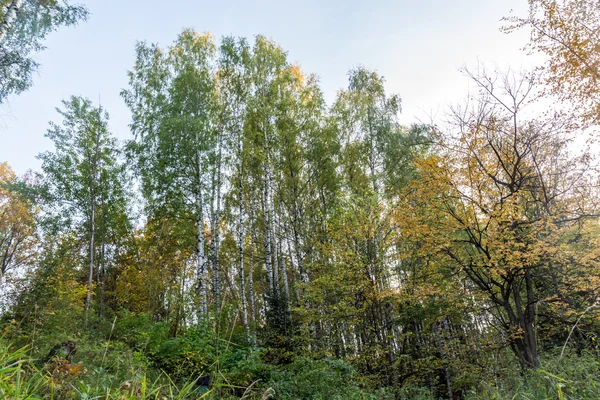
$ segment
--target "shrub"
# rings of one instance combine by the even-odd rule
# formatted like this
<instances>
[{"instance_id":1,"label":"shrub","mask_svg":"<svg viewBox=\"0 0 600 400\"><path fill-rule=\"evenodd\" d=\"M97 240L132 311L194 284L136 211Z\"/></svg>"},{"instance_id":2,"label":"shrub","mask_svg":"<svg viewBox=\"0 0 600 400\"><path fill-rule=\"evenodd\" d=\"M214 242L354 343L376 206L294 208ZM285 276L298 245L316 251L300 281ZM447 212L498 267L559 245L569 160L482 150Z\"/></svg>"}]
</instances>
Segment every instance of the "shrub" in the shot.
<instances>
[{"instance_id":1,"label":"shrub","mask_svg":"<svg viewBox=\"0 0 600 400\"><path fill-rule=\"evenodd\" d=\"M324 359L320 360L312 360L305 358L297 358L294 362L273 372L268 385L274 389L277 394L276 398L284 400L289 399L363 399L381 399L392 398L391 394L387 394L383 391L373 393L359 387L356 383L358 377L354 369L347 363L341 360Z\"/></svg>"}]
</instances>

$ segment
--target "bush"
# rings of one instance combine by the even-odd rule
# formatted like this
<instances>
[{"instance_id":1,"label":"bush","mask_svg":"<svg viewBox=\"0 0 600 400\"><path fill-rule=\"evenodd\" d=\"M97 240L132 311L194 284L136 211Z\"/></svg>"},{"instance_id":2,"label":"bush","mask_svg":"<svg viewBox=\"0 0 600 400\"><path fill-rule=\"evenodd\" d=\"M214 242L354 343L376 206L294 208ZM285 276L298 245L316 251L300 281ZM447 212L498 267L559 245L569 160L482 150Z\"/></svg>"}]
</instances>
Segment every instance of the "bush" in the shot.
<instances>
[{"instance_id":1,"label":"bush","mask_svg":"<svg viewBox=\"0 0 600 400\"><path fill-rule=\"evenodd\" d=\"M274 371L268 384L277 393L276 398L284 400L289 399L350 399L380 399L393 398L390 394L380 391L376 393L368 392L357 385L357 375L354 369L347 363L341 360L324 359L315 361L305 358L297 358L293 363Z\"/></svg>"}]
</instances>

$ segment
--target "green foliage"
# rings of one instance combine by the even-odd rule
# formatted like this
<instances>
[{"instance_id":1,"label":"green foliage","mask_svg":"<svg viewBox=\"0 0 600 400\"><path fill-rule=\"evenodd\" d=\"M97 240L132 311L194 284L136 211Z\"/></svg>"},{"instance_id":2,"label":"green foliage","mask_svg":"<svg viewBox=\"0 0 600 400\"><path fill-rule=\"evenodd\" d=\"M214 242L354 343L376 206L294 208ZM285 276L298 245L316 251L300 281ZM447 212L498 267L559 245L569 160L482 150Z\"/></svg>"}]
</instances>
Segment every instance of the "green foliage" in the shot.
<instances>
[{"instance_id":1,"label":"green foliage","mask_svg":"<svg viewBox=\"0 0 600 400\"><path fill-rule=\"evenodd\" d=\"M39 369L35 366L28 348L16 348L0 337L0 397L18 400L48 398L57 400L77 398L82 399L156 399L160 398L179 399L198 399L210 396L211 391L198 392L192 378L175 385L171 378L165 374L148 370L146 360L137 353L132 353L123 343L107 342L100 342L95 338L82 337L78 342L79 351L74 364L69 364L65 361L50 362Z\"/></svg>"},{"instance_id":2,"label":"green foliage","mask_svg":"<svg viewBox=\"0 0 600 400\"><path fill-rule=\"evenodd\" d=\"M149 339L146 353L149 359L157 369L164 371L177 380L183 380L189 377L196 377L220 371L226 371L248 365L248 359L255 359L254 352L251 348L237 344L216 336L213 331L205 326L194 327L187 330L181 335L173 338L167 338L164 324L157 323L149 333Z\"/></svg>"},{"instance_id":3,"label":"green foliage","mask_svg":"<svg viewBox=\"0 0 600 400\"><path fill-rule=\"evenodd\" d=\"M26 347L15 349L2 338L0 340L0 396L3 398L9 398L17 400L34 399L39 398L37 394L44 383L44 376L34 368L28 356L28 350Z\"/></svg>"},{"instance_id":4,"label":"green foliage","mask_svg":"<svg viewBox=\"0 0 600 400\"><path fill-rule=\"evenodd\" d=\"M164 323L158 323L151 321L149 315L145 313L132 313L125 311L118 314L115 326L114 334L114 338L125 343L131 348L135 350L145 350L150 344L151 337L155 341L159 339L164 341L168 336L168 331Z\"/></svg>"},{"instance_id":5,"label":"green foliage","mask_svg":"<svg viewBox=\"0 0 600 400\"><path fill-rule=\"evenodd\" d=\"M52 124L47 134L56 149L40 155L44 174L37 191L41 212L38 226L28 217L32 234L39 231L41 240L25 247L2 245L28 213L15 213L1 228L0 248L14 249L27 259L32 251L37 268L25 277L4 314L4 332L21 345L30 345L31 354L5 349L7 390L20 390L55 399L207 398L236 399L597 398L598 354L584 351L595 348L600 294L599 201L596 175L587 152L573 158L568 147L572 124L559 113L538 120L520 120L521 108L537 82L504 77L472 76L482 93L474 108L455 111L456 133L442 132L429 126L404 127L399 124L400 96L386 93L385 78L363 67L350 71L348 88L339 92L331 108L327 107L316 76L306 75L275 42L258 35L252 45L244 38L221 39L185 29L169 48L140 43L129 75L129 88L121 94L131 111L133 137L126 145L127 165L119 160L123 150L108 131L108 115L85 98L73 97L63 103L61 124ZM40 366L41 373L28 366L27 357L43 360L50 348L66 339L79 343L75 360L55 360ZM140 226L136 230L129 211L133 189L139 189ZM549 354L569 337L569 349L583 354L560 359ZM211 376L211 385L197 383L198 377ZM18 181L2 163L9 181ZM48 7L65 4L49 0Z\"/></svg>"},{"instance_id":6,"label":"green foliage","mask_svg":"<svg viewBox=\"0 0 600 400\"><path fill-rule=\"evenodd\" d=\"M347 363L341 360L324 359L320 360L313 360L305 358L299 358L289 365L273 371L268 386L275 390L277 398L283 400L290 399L339 399L393 399L392 395L383 390L375 392L363 389L355 382L360 380L354 369Z\"/></svg>"},{"instance_id":7,"label":"green foliage","mask_svg":"<svg viewBox=\"0 0 600 400\"><path fill-rule=\"evenodd\" d=\"M45 48L42 42L47 35L61 26L69 26L88 18L88 9L82 5L74 4L66 0L22 0L20 8L17 12L16 19L6 33L4 40L0 40L0 46L2 50L0 54L0 103L3 103L7 96L13 94L18 94L28 89L32 84L32 75L37 71L39 64L33 59L34 55ZM4 22L6 16L4 12L8 2L3 0L0 4L0 24Z\"/></svg>"},{"instance_id":8,"label":"green foliage","mask_svg":"<svg viewBox=\"0 0 600 400\"><path fill-rule=\"evenodd\" d=\"M116 139L108 130L109 115L100 107L95 107L89 99L74 96L63 102L63 109L56 109L62 118L61 123L51 123L46 135L54 143L54 151L47 151L37 157L42 160L43 180L40 192L46 220L44 224L52 234L63 231L80 231L84 237L90 234L91 214L95 218L94 222L97 227L97 241L107 243L118 241L129 228L127 218L124 165L119 162L119 151Z\"/></svg>"},{"instance_id":9,"label":"green foliage","mask_svg":"<svg viewBox=\"0 0 600 400\"><path fill-rule=\"evenodd\" d=\"M543 358L539 369L530 371L523 375L513 372L501 380L492 381L487 379L479 383L476 390L466 398L471 399L555 399L565 400L570 399L595 399L600 398L600 363L597 352L592 353L586 352L580 355L570 354L562 358L558 357L558 350L554 354Z\"/></svg>"}]
</instances>

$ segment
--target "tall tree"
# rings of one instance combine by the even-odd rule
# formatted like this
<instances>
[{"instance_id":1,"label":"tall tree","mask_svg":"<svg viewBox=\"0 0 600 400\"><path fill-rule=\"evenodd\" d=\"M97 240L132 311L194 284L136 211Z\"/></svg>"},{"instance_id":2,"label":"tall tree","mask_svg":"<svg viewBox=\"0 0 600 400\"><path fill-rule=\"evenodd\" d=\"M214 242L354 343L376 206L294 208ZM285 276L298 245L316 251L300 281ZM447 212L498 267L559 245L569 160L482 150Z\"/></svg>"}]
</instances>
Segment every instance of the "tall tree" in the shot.
<instances>
[{"instance_id":1,"label":"tall tree","mask_svg":"<svg viewBox=\"0 0 600 400\"><path fill-rule=\"evenodd\" d=\"M128 231L127 200L123 165L118 162L118 150L116 140L108 130L108 114L100 107L94 107L91 101L77 96L63 102L64 110L58 110L63 118L62 124L52 123L46 135L54 142L55 150L40 154L44 181L43 190L43 206L48 237L69 230L76 231L87 244L87 268L86 319L91 307L94 281L98 281L104 277L107 258L112 253L113 259L117 256L118 245Z\"/></svg>"},{"instance_id":2,"label":"tall tree","mask_svg":"<svg viewBox=\"0 0 600 400\"><path fill-rule=\"evenodd\" d=\"M246 40L227 37L222 40L220 48L219 67L218 75L221 109L222 126L227 134L227 144L231 154L225 160L234 167L230 178L231 196L237 203L229 213L233 218L237 218L237 250L238 274L240 285L240 297L242 317L242 321L246 331L247 341L251 340L247 303L245 262L246 226L248 219L245 206L248 188L247 183L246 166L248 155L248 141L244 133L244 123L249 93L249 69L251 58L251 50Z\"/></svg>"},{"instance_id":3,"label":"tall tree","mask_svg":"<svg viewBox=\"0 0 600 400\"><path fill-rule=\"evenodd\" d=\"M217 106L215 86L215 67L216 47L211 36L185 30L166 52L154 45L138 44L136 65L130 73L130 89L122 93L133 114L132 128L135 138L128 146L135 159L137 170L141 177L142 189L148 208L148 214L165 216L196 224L196 264L200 303L199 314L205 317L208 311L208 258L206 254L206 216L211 223L207 224L214 240L214 230L219 228L212 218L216 212L213 185L216 181L211 179L211 166L215 165L217 134Z\"/></svg>"},{"instance_id":4,"label":"tall tree","mask_svg":"<svg viewBox=\"0 0 600 400\"><path fill-rule=\"evenodd\" d=\"M580 233L586 219L597 219L593 189L594 185L587 155L569 156L568 146L571 125L557 112L550 121L523 119L522 114L535 81L530 77L501 76L497 81L484 72L471 76L481 88L481 98L472 108L456 109L457 135L446 139L442 158L432 156L423 170L421 185L432 188L437 193L428 197L431 209L439 211L438 216L420 215L421 223L412 223L413 227L426 226L431 237L422 239L430 244L429 251L439 252L453 262L456 274L462 274L478 291L486 296L498 325L505 333L509 344L523 367L536 368L539 362L537 311L545 301L558 293L547 283L563 279L572 271L567 265L588 269L590 265L568 250L568 237Z\"/></svg>"},{"instance_id":5,"label":"tall tree","mask_svg":"<svg viewBox=\"0 0 600 400\"><path fill-rule=\"evenodd\" d=\"M342 147L337 162L339 186L333 193L335 200L323 208L323 219L326 229L318 245L321 256L311 263L312 282L307 286L308 299L318 306L309 313L315 324L315 331L321 331L319 340L329 348L333 347L338 355L351 354L361 357L368 373L385 375L391 385L399 382L395 367L398 335L393 323L397 315L398 292L392 288L391 276L399 260L394 251L395 243L400 241L400 229L391 217L403 187L413 178L412 163L414 156L427 148L426 131L418 128L408 130L397 123L400 101L397 95L386 95L383 78L373 72L361 68L350 72L348 89L339 93L324 131L333 137L338 137ZM378 366L386 365L385 371L368 364L372 356L378 357ZM341 282L353 282L349 289Z\"/></svg>"}]
</instances>

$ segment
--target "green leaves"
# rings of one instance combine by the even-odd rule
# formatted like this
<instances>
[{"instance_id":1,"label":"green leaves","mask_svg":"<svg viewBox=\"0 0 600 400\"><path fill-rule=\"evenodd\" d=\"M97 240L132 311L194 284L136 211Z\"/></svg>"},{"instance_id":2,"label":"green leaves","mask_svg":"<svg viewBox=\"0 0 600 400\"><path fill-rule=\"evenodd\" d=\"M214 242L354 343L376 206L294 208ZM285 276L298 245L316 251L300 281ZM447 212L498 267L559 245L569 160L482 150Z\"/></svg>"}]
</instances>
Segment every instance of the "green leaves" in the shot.
<instances>
[{"instance_id":1,"label":"green leaves","mask_svg":"<svg viewBox=\"0 0 600 400\"><path fill-rule=\"evenodd\" d=\"M115 138L108 133L108 114L100 108L95 108L90 100L72 96L71 100L63 101L63 109L56 109L63 118L62 124L51 123L46 136L54 142L55 150L43 153L38 156L42 161L42 170L44 171L43 198L48 221L55 221L47 227L53 231L76 227L90 229L89 222L93 192L101 199L101 206L97 216L98 220L105 219L109 225L104 228L122 235L127 223L122 217L126 212L126 194L124 190L124 182L125 178L123 165L119 163L119 152ZM112 234L106 230L107 235Z\"/></svg>"},{"instance_id":2,"label":"green leaves","mask_svg":"<svg viewBox=\"0 0 600 400\"><path fill-rule=\"evenodd\" d=\"M74 5L66 0L11 0L0 2L0 73L0 104L11 94L18 94L28 89L32 84L32 74L36 72L39 65L33 58L34 54L44 49L42 41L48 34L63 25L68 26L88 18L88 9L81 5ZM16 11L13 21L9 20L11 16L11 8Z\"/></svg>"}]
</instances>

